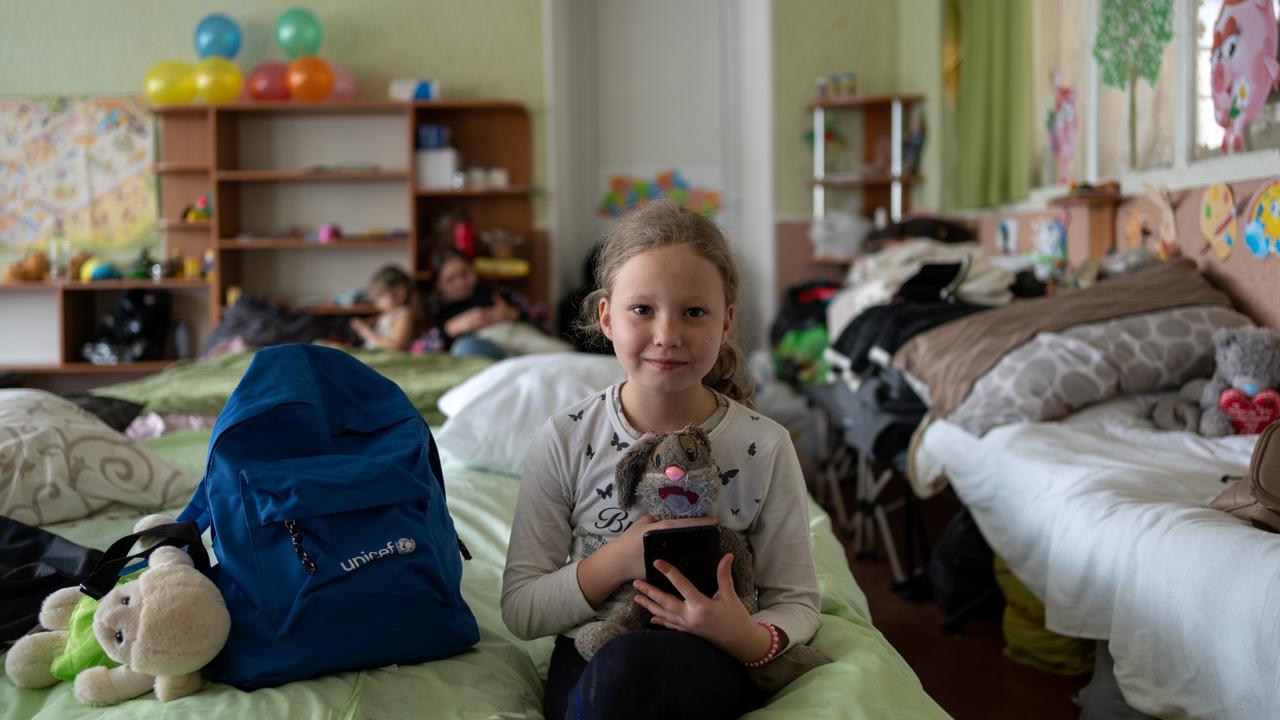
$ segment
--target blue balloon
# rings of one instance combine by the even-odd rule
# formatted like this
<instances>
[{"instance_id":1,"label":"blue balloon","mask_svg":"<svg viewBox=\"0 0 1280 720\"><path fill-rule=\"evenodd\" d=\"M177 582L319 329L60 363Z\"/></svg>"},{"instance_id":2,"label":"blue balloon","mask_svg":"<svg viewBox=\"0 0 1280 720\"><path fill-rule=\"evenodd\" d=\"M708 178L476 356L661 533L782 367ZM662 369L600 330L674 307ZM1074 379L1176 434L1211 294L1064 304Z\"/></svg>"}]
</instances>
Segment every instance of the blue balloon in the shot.
<instances>
[{"instance_id":1,"label":"blue balloon","mask_svg":"<svg viewBox=\"0 0 1280 720\"><path fill-rule=\"evenodd\" d=\"M200 20L195 32L195 44L198 56L202 59L215 56L229 58L234 58L241 46L241 29L235 21L223 14L213 13Z\"/></svg>"}]
</instances>

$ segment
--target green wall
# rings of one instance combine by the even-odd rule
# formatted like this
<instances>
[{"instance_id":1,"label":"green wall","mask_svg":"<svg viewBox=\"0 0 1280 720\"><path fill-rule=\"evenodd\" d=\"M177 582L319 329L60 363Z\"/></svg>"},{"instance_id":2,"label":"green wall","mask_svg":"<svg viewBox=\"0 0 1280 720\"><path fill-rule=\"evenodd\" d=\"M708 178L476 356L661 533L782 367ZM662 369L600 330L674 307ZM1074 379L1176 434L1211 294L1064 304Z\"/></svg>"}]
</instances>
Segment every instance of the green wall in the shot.
<instances>
[{"instance_id":1,"label":"green wall","mask_svg":"<svg viewBox=\"0 0 1280 720\"><path fill-rule=\"evenodd\" d=\"M811 148L803 137L813 121L804 106L816 97L815 83L817 76L851 69L858 75L858 93L914 92L926 94L925 109L928 134L922 168L926 181L914 189L913 207L939 208L942 196L942 135L940 49L942 29L942 0L773 0L775 213L780 220L809 217L812 210L811 193L805 182L812 176ZM845 157L860 157L859 128L856 112L828 113L846 142L836 152ZM828 206L854 196L851 191L828 191Z\"/></svg>"},{"instance_id":2,"label":"green wall","mask_svg":"<svg viewBox=\"0 0 1280 720\"><path fill-rule=\"evenodd\" d=\"M143 75L151 64L162 59L197 60L193 39L195 26L208 12L223 12L239 22L246 39L236 61L245 74L262 59L286 59L273 39L274 23L282 11L297 4L313 11L326 32L319 55L348 66L356 75L361 97L385 98L388 81L395 77L421 77L441 80L446 96L514 99L527 105L533 114L534 183L545 188L546 166L541 3L531 0L220 0L216 3L179 0L0 0L0 96L140 94ZM546 213L539 202L539 220Z\"/></svg>"},{"instance_id":3,"label":"green wall","mask_svg":"<svg viewBox=\"0 0 1280 720\"><path fill-rule=\"evenodd\" d=\"M773 83L774 111L775 214L780 219L794 219L811 215L811 193L805 182L812 176L811 148L803 137L813 121L804 105L816 98L816 77L852 69L857 75L859 94L897 91L898 69L898 8L896 2L835 0L774 0L772 9L774 74ZM841 113L839 128L847 140L840 153L861 153L856 140L856 120L851 113ZM828 205L839 201L835 195L829 196Z\"/></svg>"}]
</instances>

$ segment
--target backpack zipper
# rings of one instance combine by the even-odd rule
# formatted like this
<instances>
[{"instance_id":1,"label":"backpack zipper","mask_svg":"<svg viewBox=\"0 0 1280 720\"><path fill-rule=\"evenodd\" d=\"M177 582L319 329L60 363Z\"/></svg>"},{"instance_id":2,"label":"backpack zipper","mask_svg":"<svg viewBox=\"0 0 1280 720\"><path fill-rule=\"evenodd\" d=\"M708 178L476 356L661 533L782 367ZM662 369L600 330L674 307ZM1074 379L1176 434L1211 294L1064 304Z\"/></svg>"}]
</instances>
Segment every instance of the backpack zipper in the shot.
<instances>
[{"instance_id":1,"label":"backpack zipper","mask_svg":"<svg viewBox=\"0 0 1280 720\"><path fill-rule=\"evenodd\" d=\"M317 571L317 567L313 558L306 552L302 546L302 539L301 534L296 525L296 521L292 519L284 521L284 525L290 535L292 545L300 563L307 572L311 575L315 575Z\"/></svg>"}]
</instances>

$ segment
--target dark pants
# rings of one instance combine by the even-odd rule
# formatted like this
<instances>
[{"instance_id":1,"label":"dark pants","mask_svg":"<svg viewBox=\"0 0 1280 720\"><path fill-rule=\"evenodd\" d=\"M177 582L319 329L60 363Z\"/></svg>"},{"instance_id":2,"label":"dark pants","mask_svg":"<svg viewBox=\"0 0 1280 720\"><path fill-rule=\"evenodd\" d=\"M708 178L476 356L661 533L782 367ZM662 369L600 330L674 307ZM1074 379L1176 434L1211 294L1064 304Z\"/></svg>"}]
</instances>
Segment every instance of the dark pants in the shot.
<instances>
[{"instance_id":1,"label":"dark pants","mask_svg":"<svg viewBox=\"0 0 1280 720\"><path fill-rule=\"evenodd\" d=\"M570 638L558 636L551 660L544 702L545 716L550 720L604 718L622 720L633 718L736 718L762 705L767 696L752 684L743 665L716 647L689 633L657 630L640 630L621 635L603 646L589 663L580 656Z\"/></svg>"}]
</instances>

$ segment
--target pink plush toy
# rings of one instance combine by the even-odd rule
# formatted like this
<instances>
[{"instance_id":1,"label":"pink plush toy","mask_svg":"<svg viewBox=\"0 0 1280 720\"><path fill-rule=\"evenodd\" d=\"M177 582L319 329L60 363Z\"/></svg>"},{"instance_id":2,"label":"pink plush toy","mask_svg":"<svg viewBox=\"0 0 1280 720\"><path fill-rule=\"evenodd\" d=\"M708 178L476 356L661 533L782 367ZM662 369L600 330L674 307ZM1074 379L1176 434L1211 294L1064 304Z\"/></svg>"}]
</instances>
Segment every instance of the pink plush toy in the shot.
<instances>
[{"instance_id":1,"label":"pink plush toy","mask_svg":"<svg viewBox=\"0 0 1280 720\"><path fill-rule=\"evenodd\" d=\"M1272 88L1280 84L1280 64L1277 60L1277 26L1272 0L1223 0L1222 8L1215 23L1211 59L1211 82L1216 121L1225 129L1222 150L1227 154L1243 151L1244 128L1256 118L1261 111Z\"/></svg>"}]
</instances>

